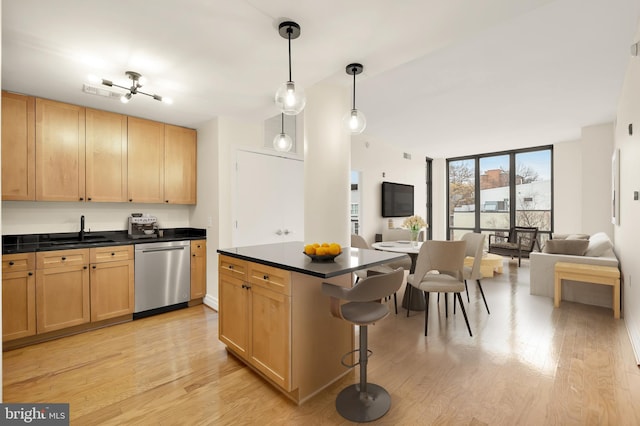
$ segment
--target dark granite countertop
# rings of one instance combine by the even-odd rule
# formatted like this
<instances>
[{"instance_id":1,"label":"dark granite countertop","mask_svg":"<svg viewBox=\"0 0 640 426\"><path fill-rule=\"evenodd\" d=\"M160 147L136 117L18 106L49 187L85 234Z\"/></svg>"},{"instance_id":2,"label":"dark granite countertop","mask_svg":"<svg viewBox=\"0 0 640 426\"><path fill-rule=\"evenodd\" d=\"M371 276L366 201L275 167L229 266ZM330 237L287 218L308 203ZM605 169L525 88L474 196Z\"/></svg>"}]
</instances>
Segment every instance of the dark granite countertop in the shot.
<instances>
[{"instance_id":1,"label":"dark granite countertop","mask_svg":"<svg viewBox=\"0 0 640 426\"><path fill-rule=\"evenodd\" d=\"M69 233L2 235L2 254L8 254L43 251L77 249L108 246L129 245L140 243L202 239L206 238L206 230L197 228L170 228L162 229L164 237L133 239L129 238L126 231L109 231L85 232L83 241L78 240L79 232Z\"/></svg>"},{"instance_id":2,"label":"dark granite countertop","mask_svg":"<svg viewBox=\"0 0 640 426\"><path fill-rule=\"evenodd\" d=\"M217 249L218 253L237 258L271 266L285 270L297 272L322 278L330 278L403 258L405 254L347 247L342 247L342 253L330 262L312 262L310 258L304 254L304 242L287 242L281 243L222 249Z\"/></svg>"}]
</instances>

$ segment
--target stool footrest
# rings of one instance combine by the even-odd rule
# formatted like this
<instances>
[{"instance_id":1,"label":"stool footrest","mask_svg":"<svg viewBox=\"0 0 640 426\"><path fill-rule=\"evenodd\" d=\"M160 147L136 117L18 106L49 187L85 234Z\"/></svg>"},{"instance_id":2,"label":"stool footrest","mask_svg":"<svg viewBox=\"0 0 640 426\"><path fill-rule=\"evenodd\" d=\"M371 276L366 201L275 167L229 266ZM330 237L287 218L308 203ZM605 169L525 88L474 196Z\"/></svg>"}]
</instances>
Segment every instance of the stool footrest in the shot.
<instances>
[{"instance_id":1,"label":"stool footrest","mask_svg":"<svg viewBox=\"0 0 640 426\"><path fill-rule=\"evenodd\" d=\"M359 361L353 364L348 364L345 362L345 358L346 358L354 353L358 352L359 354L360 350L361 349L357 349L350 351L344 355L341 359L341 364L346 367L348 368L352 368L359 365L360 363ZM367 359L372 355L372 351L368 349L367 350Z\"/></svg>"}]
</instances>

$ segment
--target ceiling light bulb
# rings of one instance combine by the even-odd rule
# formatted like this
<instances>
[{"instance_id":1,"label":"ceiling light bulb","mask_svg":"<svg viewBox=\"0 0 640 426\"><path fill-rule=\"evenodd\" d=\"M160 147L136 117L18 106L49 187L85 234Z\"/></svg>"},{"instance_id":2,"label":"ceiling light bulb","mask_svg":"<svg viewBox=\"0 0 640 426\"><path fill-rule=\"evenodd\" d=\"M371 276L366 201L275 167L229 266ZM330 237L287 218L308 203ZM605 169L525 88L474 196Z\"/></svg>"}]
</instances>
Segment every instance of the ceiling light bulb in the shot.
<instances>
[{"instance_id":1,"label":"ceiling light bulb","mask_svg":"<svg viewBox=\"0 0 640 426\"><path fill-rule=\"evenodd\" d=\"M126 104L127 103L131 100L132 96L131 92L128 93L124 95L122 95L120 99L122 103Z\"/></svg>"},{"instance_id":2,"label":"ceiling light bulb","mask_svg":"<svg viewBox=\"0 0 640 426\"><path fill-rule=\"evenodd\" d=\"M360 111L356 109L352 109L347 113L343 119L346 128L353 134L359 134L363 132L366 126L366 118L364 114Z\"/></svg>"},{"instance_id":3,"label":"ceiling light bulb","mask_svg":"<svg viewBox=\"0 0 640 426\"><path fill-rule=\"evenodd\" d=\"M291 115L296 115L304 109L306 102L304 91L300 86L296 87L295 83L291 81L287 81L279 87L275 95L275 102L277 106L284 114Z\"/></svg>"},{"instance_id":4,"label":"ceiling light bulb","mask_svg":"<svg viewBox=\"0 0 640 426\"><path fill-rule=\"evenodd\" d=\"M166 97L162 97L162 102L169 105L173 104L173 102L172 98Z\"/></svg>"},{"instance_id":5,"label":"ceiling light bulb","mask_svg":"<svg viewBox=\"0 0 640 426\"><path fill-rule=\"evenodd\" d=\"M273 146L276 151L283 152L287 152L291 150L293 143L291 137L285 133L280 133L274 138L273 142Z\"/></svg>"}]
</instances>

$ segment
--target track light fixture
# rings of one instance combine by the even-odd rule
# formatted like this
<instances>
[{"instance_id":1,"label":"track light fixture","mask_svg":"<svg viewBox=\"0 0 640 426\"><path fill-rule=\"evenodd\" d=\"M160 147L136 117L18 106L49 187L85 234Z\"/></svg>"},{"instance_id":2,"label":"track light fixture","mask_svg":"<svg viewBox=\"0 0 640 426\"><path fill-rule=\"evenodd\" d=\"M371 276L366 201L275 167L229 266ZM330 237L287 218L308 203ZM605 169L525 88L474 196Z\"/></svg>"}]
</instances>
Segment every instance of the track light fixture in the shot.
<instances>
[{"instance_id":1,"label":"track light fixture","mask_svg":"<svg viewBox=\"0 0 640 426\"><path fill-rule=\"evenodd\" d=\"M285 133L284 128L284 113L281 113L281 133L275 136L273 142L273 146L276 151L283 152L287 152L291 150L293 143L291 137Z\"/></svg>"},{"instance_id":2,"label":"track light fixture","mask_svg":"<svg viewBox=\"0 0 640 426\"><path fill-rule=\"evenodd\" d=\"M345 116L343 120L345 127L353 134L358 134L362 133L366 126L366 117L361 111L357 110L355 105L356 91L356 75L363 72L363 65L358 63L353 63L346 66L346 73L349 75L353 75L353 101L352 108Z\"/></svg>"},{"instance_id":3,"label":"track light fixture","mask_svg":"<svg viewBox=\"0 0 640 426\"><path fill-rule=\"evenodd\" d=\"M276 92L275 97L275 102L282 113L289 115L296 115L304 109L306 100L303 88L300 85L296 86L292 79L291 64L291 40L299 37L301 32L300 27L297 23L290 21L284 21L279 26L279 34L284 38L288 39L289 53L288 52L289 66L289 79L280 86Z\"/></svg>"},{"instance_id":4,"label":"track light fixture","mask_svg":"<svg viewBox=\"0 0 640 426\"><path fill-rule=\"evenodd\" d=\"M120 99L122 103L127 103L131 100L133 95L138 94L142 94L151 97L156 100L160 101L164 103L171 104L172 100L170 98L159 96L161 95L145 93L139 89L143 86L144 80L143 76L139 73L132 71L126 71L125 73L131 81L131 87L127 87L116 84L109 80L103 79L101 81L103 85L110 87L117 87L123 89L128 90L128 92L122 95Z\"/></svg>"}]
</instances>

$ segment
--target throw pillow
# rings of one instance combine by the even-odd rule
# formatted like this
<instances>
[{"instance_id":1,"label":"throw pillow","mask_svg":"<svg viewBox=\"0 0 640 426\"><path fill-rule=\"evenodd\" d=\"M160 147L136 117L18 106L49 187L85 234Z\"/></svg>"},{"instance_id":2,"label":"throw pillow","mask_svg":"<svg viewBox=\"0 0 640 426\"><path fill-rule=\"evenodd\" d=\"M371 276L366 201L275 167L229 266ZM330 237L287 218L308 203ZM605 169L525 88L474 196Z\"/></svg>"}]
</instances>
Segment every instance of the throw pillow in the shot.
<instances>
[{"instance_id":1,"label":"throw pillow","mask_svg":"<svg viewBox=\"0 0 640 426\"><path fill-rule=\"evenodd\" d=\"M587 250L589 244L589 240L577 239L561 239L557 240L553 239L547 241L543 249L543 253L583 256Z\"/></svg>"},{"instance_id":2,"label":"throw pillow","mask_svg":"<svg viewBox=\"0 0 640 426\"><path fill-rule=\"evenodd\" d=\"M613 245L608 236L604 232L600 232L595 234L590 237L588 247L585 256L595 257L599 257L603 255L609 249L613 248Z\"/></svg>"}]
</instances>

